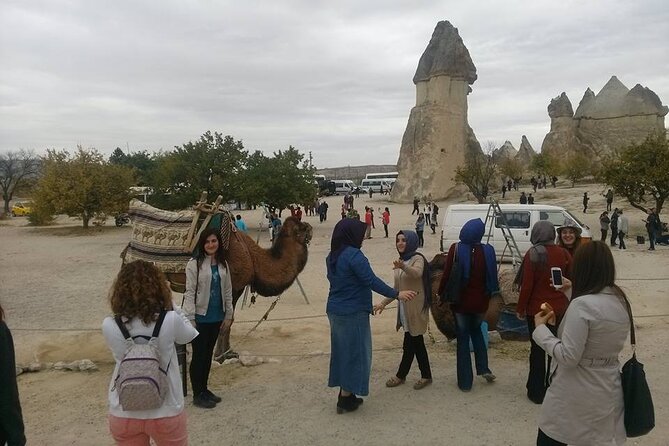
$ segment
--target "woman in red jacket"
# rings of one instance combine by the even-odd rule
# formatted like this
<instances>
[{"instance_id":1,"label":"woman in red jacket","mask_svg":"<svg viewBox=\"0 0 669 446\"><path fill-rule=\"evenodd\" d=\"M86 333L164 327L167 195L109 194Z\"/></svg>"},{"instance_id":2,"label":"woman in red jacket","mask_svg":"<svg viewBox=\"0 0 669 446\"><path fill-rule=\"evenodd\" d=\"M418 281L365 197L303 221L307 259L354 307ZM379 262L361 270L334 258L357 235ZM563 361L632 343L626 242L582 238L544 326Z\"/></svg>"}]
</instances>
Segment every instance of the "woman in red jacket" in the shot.
<instances>
[{"instance_id":1,"label":"woman in red jacket","mask_svg":"<svg viewBox=\"0 0 669 446\"><path fill-rule=\"evenodd\" d=\"M567 250L554 244L555 236L555 229L552 223L544 220L538 222L533 226L530 239L533 245L526 253L514 282L520 289L520 293L517 308L517 315L519 319L526 319L530 334L535 330L534 315L539 312L543 303L549 304L557 317L554 325L549 326L554 335L567 308L569 302L563 288L557 289L552 285L551 274L551 267L559 267L565 277L569 278L572 258ZM528 398L536 404L542 404L548 383L546 359L545 351L530 338L531 344L529 360L529 372L526 386ZM548 362L550 368L550 356Z\"/></svg>"}]
</instances>

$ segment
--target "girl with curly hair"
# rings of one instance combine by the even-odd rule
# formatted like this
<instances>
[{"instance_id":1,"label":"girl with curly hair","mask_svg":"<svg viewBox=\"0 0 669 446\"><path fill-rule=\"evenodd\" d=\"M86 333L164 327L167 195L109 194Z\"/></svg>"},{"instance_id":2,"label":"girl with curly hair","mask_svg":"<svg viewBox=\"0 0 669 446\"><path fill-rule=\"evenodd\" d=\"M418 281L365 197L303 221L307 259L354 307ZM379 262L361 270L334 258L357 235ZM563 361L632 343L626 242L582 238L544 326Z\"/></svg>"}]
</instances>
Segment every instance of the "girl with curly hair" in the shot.
<instances>
[{"instance_id":1,"label":"girl with curly hair","mask_svg":"<svg viewBox=\"0 0 669 446\"><path fill-rule=\"evenodd\" d=\"M189 319L194 322L200 335L192 342L193 353L190 368L190 375L193 392L193 402L196 407L211 408L223 400L208 389L208 381L214 349L220 332L224 334L230 330L233 319L232 286L228 266L224 259L224 254L219 230L215 228L208 228L201 233L193 257L186 266L186 288L183 307Z\"/></svg>"},{"instance_id":2,"label":"girl with curly hair","mask_svg":"<svg viewBox=\"0 0 669 446\"><path fill-rule=\"evenodd\" d=\"M151 438L158 445L188 445L187 424L181 378L179 372L175 343L185 344L193 340L199 334L183 314L173 311L172 296L165 277L153 264L140 260L123 265L110 291L110 303L114 316L105 318L102 325L102 329L106 342L114 357L116 364L109 387L109 422L111 434L118 445L149 444ZM128 344L114 317L119 316L127 331L136 343L148 343L158 319L164 312L164 318L157 338L161 369L166 371L168 384L162 406L156 409L146 410L124 411L119 400L119 395L115 388L115 379L118 375L120 364L128 348Z\"/></svg>"}]
</instances>

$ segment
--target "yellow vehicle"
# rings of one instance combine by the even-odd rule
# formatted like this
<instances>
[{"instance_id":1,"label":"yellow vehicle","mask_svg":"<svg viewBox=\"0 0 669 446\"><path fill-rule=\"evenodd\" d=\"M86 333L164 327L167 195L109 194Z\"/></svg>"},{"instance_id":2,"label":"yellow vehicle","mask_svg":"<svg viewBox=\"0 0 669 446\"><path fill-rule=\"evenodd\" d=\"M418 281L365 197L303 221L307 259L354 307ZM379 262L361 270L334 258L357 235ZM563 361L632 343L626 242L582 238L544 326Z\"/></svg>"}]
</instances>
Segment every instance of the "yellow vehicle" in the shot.
<instances>
[{"instance_id":1,"label":"yellow vehicle","mask_svg":"<svg viewBox=\"0 0 669 446\"><path fill-rule=\"evenodd\" d=\"M12 216L16 217L17 216L26 216L30 214L31 212L31 203L25 202L16 202L12 207L11 212Z\"/></svg>"}]
</instances>

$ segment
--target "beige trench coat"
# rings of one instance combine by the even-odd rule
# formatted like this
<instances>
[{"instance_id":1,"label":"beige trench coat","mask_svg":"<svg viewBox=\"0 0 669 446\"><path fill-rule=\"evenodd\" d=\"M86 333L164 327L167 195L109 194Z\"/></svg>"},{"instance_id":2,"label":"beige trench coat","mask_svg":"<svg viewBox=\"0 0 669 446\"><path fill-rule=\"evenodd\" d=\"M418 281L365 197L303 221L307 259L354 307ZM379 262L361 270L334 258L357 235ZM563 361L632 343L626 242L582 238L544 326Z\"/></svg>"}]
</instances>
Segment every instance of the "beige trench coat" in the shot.
<instances>
[{"instance_id":1,"label":"beige trench coat","mask_svg":"<svg viewBox=\"0 0 669 446\"><path fill-rule=\"evenodd\" d=\"M397 301L398 303L397 324L396 328L398 331L401 327L412 336L423 335L427 330L429 311L423 311L425 292L422 279L423 271L425 262L421 256L416 254L407 261L405 261L403 269L394 269L394 288L399 291L408 290L413 290L417 292L416 297L410 301L406 302ZM401 304L403 305L406 316L406 327L402 327L399 310ZM384 299L383 304L386 305L395 299Z\"/></svg>"},{"instance_id":2,"label":"beige trench coat","mask_svg":"<svg viewBox=\"0 0 669 446\"><path fill-rule=\"evenodd\" d=\"M545 325L538 326L533 333L533 338L553 359L551 369L552 379L540 411L539 428L550 437L560 442L578 446L619 445L625 443L626 435L624 425L623 399L618 357L625 344L629 330L629 319L623 300L610 288L606 288L599 294L581 296L571 301L558 331L558 337L553 336Z\"/></svg>"}]
</instances>

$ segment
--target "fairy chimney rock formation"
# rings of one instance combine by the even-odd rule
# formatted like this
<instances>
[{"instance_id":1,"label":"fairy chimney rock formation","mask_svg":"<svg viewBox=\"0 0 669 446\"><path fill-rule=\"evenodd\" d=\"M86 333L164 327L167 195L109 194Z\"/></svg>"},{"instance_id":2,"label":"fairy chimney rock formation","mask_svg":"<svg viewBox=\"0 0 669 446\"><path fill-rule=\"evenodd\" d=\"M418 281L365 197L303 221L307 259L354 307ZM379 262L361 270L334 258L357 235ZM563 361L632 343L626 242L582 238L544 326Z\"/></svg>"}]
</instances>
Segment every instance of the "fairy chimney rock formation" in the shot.
<instances>
[{"instance_id":1,"label":"fairy chimney rock formation","mask_svg":"<svg viewBox=\"0 0 669 446\"><path fill-rule=\"evenodd\" d=\"M416 86L416 103L411 111L402 140L398 164L399 177L392 190L392 201L409 202L416 196L421 197L430 195L435 201L446 198L454 193L457 188L454 180L456 168L464 163L465 153L470 150L480 152L480 146L467 120L467 96L477 78L476 69L457 29L447 21L439 21L426 49L420 59L413 81Z\"/></svg>"},{"instance_id":2,"label":"fairy chimney rock formation","mask_svg":"<svg viewBox=\"0 0 669 446\"><path fill-rule=\"evenodd\" d=\"M565 93L551 101L548 110L551 121L551 127L542 144L542 152L558 155L580 152L592 157L600 157L622 146L643 141L652 132L665 132L664 117L669 110L653 91L639 84L629 90L616 76L612 77L596 95L591 89L587 88L575 113L570 117L571 105Z\"/></svg>"},{"instance_id":3,"label":"fairy chimney rock formation","mask_svg":"<svg viewBox=\"0 0 669 446\"><path fill-rule=\"evenodd\" d=\"M525 135L522 136L521 144L515 158L523 163L524 166L529 166L533 158L536 154L530 143Z\"/></svg>"},{"instance_id":4,"label":"fairy chimney rock formation","mask_svg":"<svg viewBox=\"0 0 669 446\"><path fill-rule=\"evenodd\" d=\"M494 160L498 161L507 158L514 158L518 153L518 152L510 141L507 140L503 145L493 151L492 155Z\"/></svg>"}]
</instances>

